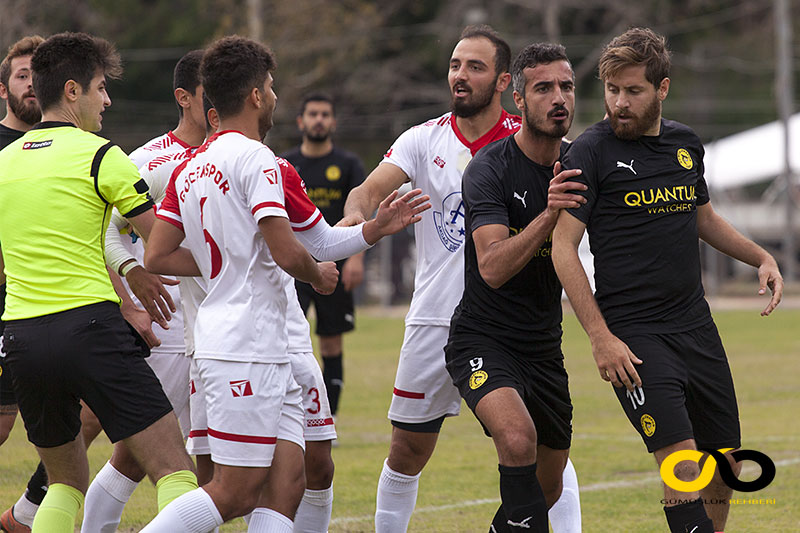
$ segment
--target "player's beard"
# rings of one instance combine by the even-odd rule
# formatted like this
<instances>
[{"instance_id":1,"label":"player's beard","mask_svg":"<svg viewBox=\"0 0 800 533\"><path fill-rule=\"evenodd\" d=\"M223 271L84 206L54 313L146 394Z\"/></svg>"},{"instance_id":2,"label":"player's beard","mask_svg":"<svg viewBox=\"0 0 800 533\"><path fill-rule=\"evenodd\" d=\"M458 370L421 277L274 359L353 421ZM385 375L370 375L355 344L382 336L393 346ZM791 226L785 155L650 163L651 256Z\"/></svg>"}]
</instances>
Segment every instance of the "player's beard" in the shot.
<instances>
[{"instance_id":1,"label":"player's beard","mask_svg":"<svg viewBox=\"0 0 800 533\"><path fill-rule=\"evenodd\" d=\"M331 134L330 129L323 129L315 131L311 128L309 128L304 132L304 136L310 141L314 143L322 143L328 140Z\"/></svg>"},{"instance_id":2,"label":"player's beard","mask_svg":"<svg viewBox=\"0 0 800 533\"><path fill-rule=\"evenodd\" d=\"M265 110L259 115L258 126L259 134L261 139L265 139L264 138L273 125L273 118L275 107L269 110Z\"/></svg>"},{"instance_id":3,"label":"player's beard","mask_svg":"<svg viewBox=\"0 0 800 533\"><path fill-rule=\"evenodd\" d=\"M623 114L621 109L612 113L606 102L605 107L609 120L611 126L617 138L624 140L636 140L653 127L660 116L661 112L661 102L656 95L651 101L640 116L627 111ZM634 119L626 124L618 122L622 113L625 117Z\"/></svg>"},{"instance_id":4,"label":"player's beard","mask_svg":"<svg viewBox=\"0 0 800 533\"><path fill-rule=\"evenodd\" d=\"M477 89L464 83L457 83L451 90L451 103L450 107L452 112L456 117L467 118L474 116L490 105L495 91L496 83L499 77L499 74L495 79L482 90ZM466 98L457 99L454 94L455 87L460 85L464 86L472 90Z\"/></svg>"},{"instance_id":5,"label":"player's beard","mask_svg":"<svg viewBox=\"0 0 800 533\"><path fill-rule=\"evenodd\" d=\"M32 126L41 120L41 112L38 101L30 102L25 101L26 97L34 96L33 92L24 93L20 100L10 91L7 93L9 110L20 120L25 123Z\"/></svg>"},{"instance_id":6,"label":"player's beard","mask_svg":"<svg viewBox=\"0 0 800 533\"><path fill-rule=\"evenodd\" d=\"M544 137L561 139L568 133L573 119L572 115L565 106L559 106L554 108L549 111L544 119L537 118L531 111L526 102L524 106L524 117L526 129L535 137ZM547 120L553 116L556 112L563 112L567 114L566 119L555 123L548 128L547 125Z\"/></svg>"}]
</instances>

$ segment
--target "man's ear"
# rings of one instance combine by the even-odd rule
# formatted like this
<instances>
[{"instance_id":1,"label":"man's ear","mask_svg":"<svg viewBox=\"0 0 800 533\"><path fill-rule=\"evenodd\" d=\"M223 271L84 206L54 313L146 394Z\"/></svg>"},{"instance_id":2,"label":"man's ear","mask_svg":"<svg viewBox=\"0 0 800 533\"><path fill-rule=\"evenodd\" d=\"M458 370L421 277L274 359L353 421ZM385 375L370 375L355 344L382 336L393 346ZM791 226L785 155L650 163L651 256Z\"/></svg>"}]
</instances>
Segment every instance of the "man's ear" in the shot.
<instances>
[{"instance_id":1,"label":"man's ear","mask_svg":"<svg viewBox=\"0 0 800 533\"><path fill-rule=\"evenodd\" d=\"M178 88L174 90L174 96L176 101L181 108L185 109L190 107L190 93L182 88Z\"/></svg>"},{"instance_id":2,"label":"man's ear","mask_svg":"<svg viewBox=\"0 0 800 533\"><path fill-rule=\"evenodd\" d=\"M514 102L516 106L520 111L524 111L524 103L525 105L524 97L520 93L515 90L514 90L512 95L513 97Z\"/></svg>"},{"instance_id":3,"label":"man's ear","mask_svg":"<svg viewBox=\"0 0 800 533\"><path fill-rule=\"evenodd\" d=\"M669 90L670 83L670 79L667 77L662 80L657 89L657 93L659 100L663 102L666 98L668 94Z\"/></svg>"},{"instance_id":4,"label":"man's ear","mask_svg":"<svg viewBox=\"0 0 800 533\"><path fill-rule=\"evenodd\" d=\"M259 90L257 87L253 87L248 95L247 99L255 108L260 109L263 99Z\"/></svg>"},{"instance_id":5,"label":"man's ear","mask_svg":"<svg viewBox=\"0 0 800 533\"><path fill-rule=\"evenodd\" d=\"M79 83L71 79L67 80L64 86L64 95L68 102L72 103L78 100L78 98L82 95L83 91L82 87Z\"/></svg>"},{"instance_id":6,"label":"man's ear","mask_svg":"<svg viewBox=\"0 0 800 533\"><path fill-rule=\"evenodd\" d=\"M511 73L505 72L499 76L496 85L496 91L500 92L504 92L509 86L511 82L512 78Z\"/></svg>"}]
</instances>

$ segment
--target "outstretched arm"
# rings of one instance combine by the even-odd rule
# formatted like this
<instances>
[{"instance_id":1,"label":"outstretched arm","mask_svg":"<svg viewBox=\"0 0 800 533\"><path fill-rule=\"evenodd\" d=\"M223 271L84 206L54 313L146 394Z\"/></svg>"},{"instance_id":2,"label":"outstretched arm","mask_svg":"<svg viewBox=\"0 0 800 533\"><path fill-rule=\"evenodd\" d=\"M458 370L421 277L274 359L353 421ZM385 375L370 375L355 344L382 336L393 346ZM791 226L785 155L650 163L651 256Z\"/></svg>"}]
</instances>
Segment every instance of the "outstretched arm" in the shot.
<instances>
[{"instance_id":1,"label":"outstretched arm","mask_svg":"<svg viewBox=\"0 0 800 533\"><path fill-rule=\"evenodd\" d=\"M355 226L342 227L338 225L331 228L325 219L321 218L313 227L295 233L296 237L315 258L325 261L337 261L361 252L375 244L380 238L391 235L420 220L422 212L430 208L427 195L419 196L421 190L415 189L397 199L398 192L394 191L381 203L375 218Z\"/></svg>"},{"instance_id":2,"label":"outstretched arm","mask_svg":"<svg viewBox=\"0 0 800 533\"><path fill-rule=\"evenodd\" d=\"M612 383L616 387L624 386L630 390L636 385L641 387L641 380L633 364L641 364L641 360L632 353L628 346L610 332L594 297L585 272L580 262L578 248L586 226L569 213L562 210L553 233L552 256L555 269L580 322L590 338L593 353L601 378Z\"/></svg>"},{"instance_id":3,"label":"outstretched arm","mask_svg":"<svg viewBox=\"0 0 800 533\"><path fill-rule=\"evenodd\" d=\"M316 263L299 241L295 238L288 219L276 216L265 216L258 221L259 230L266 242L272 256L275 261L283 270L296 279L309 283L321 294L331 294L337 285L338 273L334 263L329 262L321 263Z\"/></svg>"},{"instance_id":4,"label":"outstretched arm","mask_svg":"<svg viewBox=\"0 0 800 533\"><path fill-rule=\"evenodd\" d=\"M765 316L769 315L781 301L784 283L777 264L773 256L757 244L745 237L726 221L716 213L710 202L697 207L697 221L699 237L713 247L723 253L758 269L759 285L758 294L764 295L768 287L772 293L772 298L760 315Z\"/></svg>"}]
</instances>

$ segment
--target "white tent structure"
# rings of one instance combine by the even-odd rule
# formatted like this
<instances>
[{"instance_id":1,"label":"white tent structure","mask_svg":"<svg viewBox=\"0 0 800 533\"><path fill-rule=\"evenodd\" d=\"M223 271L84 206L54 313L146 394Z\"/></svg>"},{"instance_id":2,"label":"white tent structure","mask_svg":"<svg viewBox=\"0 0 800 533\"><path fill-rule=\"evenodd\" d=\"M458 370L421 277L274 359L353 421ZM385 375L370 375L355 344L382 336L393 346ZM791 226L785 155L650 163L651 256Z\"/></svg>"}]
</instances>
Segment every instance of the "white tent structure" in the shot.
<instances>
[{"instance_id":1,"label":"white tent structure","mask_svg":"<svg viewBox=\"0 0 800 533\"><path fill-rule=\"evenodd\" d=\"M731 189L776 178L784 172L784 131L780 122L776 121L744 131L705 145L705 178L710 188L717 190ZM800 175L800 113L792 116L790 120L790 163L795 176Z\"/></svg>"},{"instance_id":2,"label":"white tent structure","mask_svg":"<svg viewBox=\"0 0 800 533\"><path fill-rule=\"evenodd\" d=\"M715 208L728 220L741 231L752 238L763 243L780 241L786 229L785 183L781 177L784 171L784 131L780 122L775 121L719 140L705 145L705 176ZM792 116L789 121L790 143L790 161L795 182L800 174L800 113ZM731 200L737 196L736 190L749 185L772 182L760 198ZM795 216L794 235L800 235L800 220Z\"/></svg>"}]
</instances>

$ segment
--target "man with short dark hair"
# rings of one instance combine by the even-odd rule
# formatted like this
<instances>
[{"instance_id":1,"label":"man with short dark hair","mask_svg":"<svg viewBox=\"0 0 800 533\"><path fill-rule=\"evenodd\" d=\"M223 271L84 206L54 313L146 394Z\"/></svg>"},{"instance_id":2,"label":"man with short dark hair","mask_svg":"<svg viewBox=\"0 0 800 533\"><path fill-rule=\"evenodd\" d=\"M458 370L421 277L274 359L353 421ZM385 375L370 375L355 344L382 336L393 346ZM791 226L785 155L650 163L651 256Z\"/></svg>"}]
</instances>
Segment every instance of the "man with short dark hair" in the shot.
<instances>
[{"instance_id":1,"label":"man with short dark hair","mask_svg":"<svg viewBox=\"0 0 800 533\"><path fill-rule=\"evenodd\" d=\"M356 155L334 146L332 136L336 128L335 106L331 97L321 93L312 93L304 98L297 119L297 125L303 136L301 145L281 155L297 169L306 184L308 195L329 222L334 224L343 217L344 204L350 190L361 184L365 176L363 166ZM332 295L320 295L307 284L296 282L298 296L304 312L314 303L317 318L316 329L323 366L323 376L332 413L336 417L343 383L343 353L342 334L354 329L354 305L352 291L362 283L364 272L364 254L360 253L336 264L342 275Z\"/></svg>"},{"instance_id":2,"label":"man with short dark hair","mask_svg":"<svg viewBox=\"0 0 800 533\"><path fill-rule=\"evenodd\" d=\"M601 377L612 384L623 409L659 465L676 451L738 449L741 441L738 412L733 383L725 352L704 296L701 275L698 238L730 256L757 268L761 295L771 288L773 296L761 315L769 315L780 302L784 284L774 257L726 223L713 209L704 177L703 146L696 134L686 125L662 118L662 103L668 95L670 60L664 37L647 28L634 28L611 40L601 55L598 68L604 87L607 119L590 127L573 143L564 160L564 167L583 171L578 181L589 187L581 193L587 201L560 214L554 234L553 261L561 281L588 336ZM665 514L671 533L712 533L725 527L731 492L717 472L708 487L698 492L680 492L665 484ZM597 290L594 297L576 251L584 230L588 230L594 261ZM700 465L685 461L678 463L675 474L681 480L697 479ZM735 473L742 468L729 453L725 455Z\"/></svg>"},{"instance_id":3,"label":"man with short dark hair","mask_svg":"<svg viewBox=\"0 0 800 533\"><path fill-rule=\"evenodd\" d=\"M562 475L570 448L572 408L561 348L561 288L550 260L551 234L560 209L579 206L585 200L571 191L586 187L565 181L580 171L560 171L559 160L568 145L563 139L572 124L575 101L574 74L563 46L540 42L524 48L512 64L513 98L523 117L521 130L484 148L473 159L463 174L462 189L465 217L465 270L463 295L453 314L445 353L448 372L466 402L494 442L499 460L501 505L491 525L491 532L531 530L540 533L548 533L548 510L561 496ZM568 531L581 531L579 519Z\"/></svg>"},{"instance_id":4,"label":"man with short dark hair","mask_svg":"<svg viewBox=\"0 0 800 533\"><path fill-rule=\"evenodd\" d=\"M465 233L461 181L464 170L477 151L492 142L506 137L519 130L520 118L506 112L501 105L501 96L510 84L510 48L490 26L480 25L466 27L449 60L448 82L451 98L451 111L408 130L399 137L385 155L382 163L349 195L345 207L345 223L359 222L369 216L388 192L409 181L431 197L432 210L415 228L418 263L415 276L415 290L405 323L406 329L388 416L393 426L389 454L384 464L378 484L375 525L377 533L406 531L415 506L421 472L433 453L444 418L460 413L461 397L445 367L444 347L447 342L450 319L463 289L464 257L461 248Z\"/></svg>"},{"instance_id":5,"label":"man with short dark hair","mask_svg":"<svg viewBox=\"0 0 800 533\"><path fill-rule=\"evenodd\" d=\"M88 464L83 440L80 436L79 399L83 399L96 414L111 441L124 440L157 487L160 507L197 485L192 463L184 451L174 415L157 379L143 359L147 349L123 319L103 260L102 237L112 206L116 206L145 238L153 224L152 201L134 166L119 148L92 133L101 130L102 113L111 103L106 90L106 78L121 75L120 58L110 42L83 33L63 33L52 36L38 46L31 60L34 89L44 120L0 153L0 231L8 283L8 296L4 313L6 362L14 375L14 388L30 441L35 444L49 475L51 485L33 521L33 532L71 532L88 484Z\"/></svg>"},{"instance_id":6,"label":"man with short dark hair","mask_svg":"<svg viewBox=\"0 0 800 533\"><path fill-rule=\"evenodd\" d=\"M147 360L161 383L181 426L184 438L189 434L189 359L186 355L183 318L178 280L157 276L146 271L142 265L144 242L122 216L115 209L105 237L106 264L123 279L122 288L131 294L131 304L145 306L156 323L143 331L143 336L151 346L151 355ZM199 71L203 50L193 50L184 55L175 66L173 76L173 93L179 112L179 123L175 129L150 141L129 155L151 190L151 195L157 204L161 202L171 171L194 153L206 135L203 102L203 93ZM87 517L82 524L82 533L93 533L114 528L119 521L125 504L145 474L122 442L116 444L111 458L97 473L88 490L86 500ZM183 285L195 283L191 279ZM165 329L167 317L170 326Z\"/></svg>"}]
</instances>

